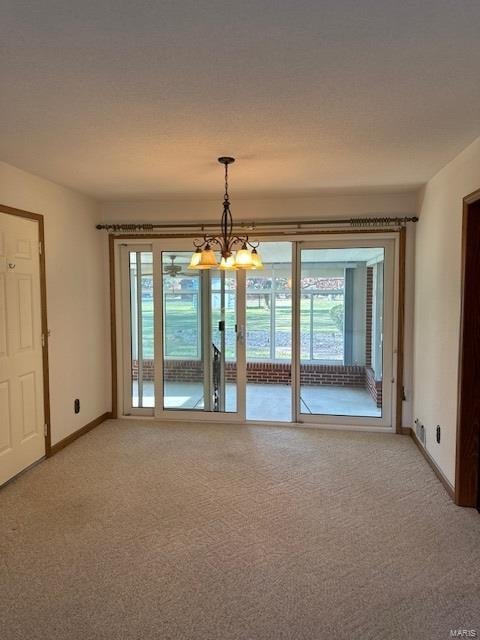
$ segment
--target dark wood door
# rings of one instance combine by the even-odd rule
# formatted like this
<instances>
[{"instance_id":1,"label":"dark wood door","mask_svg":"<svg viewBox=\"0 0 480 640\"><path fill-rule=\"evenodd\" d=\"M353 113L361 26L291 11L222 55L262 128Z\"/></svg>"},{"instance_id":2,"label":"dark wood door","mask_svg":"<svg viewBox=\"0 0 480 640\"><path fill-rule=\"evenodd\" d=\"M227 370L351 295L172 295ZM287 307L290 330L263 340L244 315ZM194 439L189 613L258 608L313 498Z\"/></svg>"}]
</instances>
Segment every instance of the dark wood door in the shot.
<instances>
[{"instance_id":1,"label":"dark wood door","mask_svg":"<svg viewBox=\"0 0 480 640\"><path fill-rule=\"evenodd\" d=\"M466 199L464 207L463 242L462 304L461 333L459 368L459 394L457 440L456 481L455 492L457 505L480 508L480 466L479 462L480 446L480 191Z\"/></svg>"}]
</instances>

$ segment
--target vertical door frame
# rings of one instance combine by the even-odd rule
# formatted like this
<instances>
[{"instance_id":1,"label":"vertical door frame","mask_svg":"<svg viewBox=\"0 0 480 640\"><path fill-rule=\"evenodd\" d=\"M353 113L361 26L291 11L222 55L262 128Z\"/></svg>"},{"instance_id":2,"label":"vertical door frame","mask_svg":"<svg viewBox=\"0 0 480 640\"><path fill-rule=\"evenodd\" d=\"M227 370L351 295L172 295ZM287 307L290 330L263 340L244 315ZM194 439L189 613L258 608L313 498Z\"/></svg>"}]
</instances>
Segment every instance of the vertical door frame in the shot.
<instances>
[{"instance_id":1,"label":"vertical door frame","mask_svg":"<svg viewBox=\"0 0 480 640\"><path fill-rule=\"evenodd\" d=\"M211 278L208 277L207 270L200 270L199 277L199 281L200 287L199 291L198 304L200 312L201 321L200 342L200 359L203 363L203 395L204 407L203 411L208 412L212 411L213 391L213 379L212 381L213 368L211 356L211 342L210 338L211 332L211 322L212 318L211 309ZM165 298L162 295L162 304ZM162 323L164 317L162 313ZM164 341L162 341L162 346L164 345Z\"/></svg>"},{"instance_id":2,"label":"vertical door frame","mask_svg":"<svg viewBox=\"0 0 480 640\"><path fill-rule=\"evenodd\" d=\"M237 377L236 381L237 387L236 394L237 406L236 404L238 418L242 423L246 423L247 393L247 374L246 333L247 329L246 324L246 283L247 275L245 270L237 270L236 311L236 322L237 326L236 339L236 358L237 366L236 373ZM244 293L239 296L239 292Z\"/></svg>"},{"instance_id":3,"label":"vertical door frame","mask_svg":"<svg viewBox=\"0 0 480 640\"><path fill-rule=\"evenodd\" d=\"M46 271L45 250L44 215L19 209L4 205L0 205L0 213L6 214L33 221L38 224L38 237L40 244L39 256L40 294L41 307L40 311L41 317L42 343L43 395L45 432L44 433L45 445L45 457L52 455L51 434L51 425L50 402L49 379L48 327L47 312Z\"/></svg>"},{"instance_id":4,"label":"vertical door frame","mask_svg":"<svg viewBox=\"0 0 480 640\"><path fill-rule=\"evenodd\" d=\"M119 306L121 317L122 334L120 342L122 354L121 361L121 380L122 396L120 401L121 407L121 414L127 416L154 416L154 408L146 407L133 407L132 398L132 381L131 377L132 365L132 352L131 348L132 340L131 311L130 305L131 297L129 262L128 256L130 252L153 252L151 243L145 242L139 243L126 242L124 243L119 243L118 258L121 276L119 280Z\"/></svg>"},{"instance_id":5,"label":"vertical door frame","mask_svg":"<svg viewBox=\"0 0 480 640\"><path fill-rule=\"evenodd\" d=\"M480 337L476 334L476 344L471 344L471 338L475 331L471 326L471 315L469 311L471 292L467 290L467 270L472 268L470 261L469 240L471 240L468 230L471 216L480 216L480 212L476 213L471 209L480 206L480 189L464 197L463 202L461 277L461 297L459 347L457 419L455 484L455 503L460 506L471 507L479 507L480 475L480 445L479 418L472 415L479 406L478 395L471 388L471 379L472 374L471 365L467 360L466 353L472 354L477 353L480 348ZM473 405L475 395L476 406Z\"/></svg>"},{"instance_id":6,"label":"vertical door frame","mask_svg":"<svg viewBox=\"0 0 480 640\"><path fill-rule=\"evenodd\" d=\"M300 343L301 299L301 292L298 284L300 281L300 248L301 242L293 241L291 254L292 266L292 331L291 335L292 343L290 370L291 370L291 414L292 423L297 424L300 422L300 360L301 347Z\"/></svg>"},{"instance_id":7,"label":"vertical door frame","mask_svg":"<svg viewBox=\"0 0 480 640\"><path fill-rule=\"evenodd\" d=\"M110 308L110 347L111 369L111 417L114 419L118 418L119 411L118 380L119 375L117 346L118 342L117 332L121 323L117 323L117 303L118 297L117 290L117 286L121 281L119 272L120 268L120 259L117 260L116 247L116 236L113 234L108 234L108 241L109 267L109 286Z\"/></svg>"}]
</instances>

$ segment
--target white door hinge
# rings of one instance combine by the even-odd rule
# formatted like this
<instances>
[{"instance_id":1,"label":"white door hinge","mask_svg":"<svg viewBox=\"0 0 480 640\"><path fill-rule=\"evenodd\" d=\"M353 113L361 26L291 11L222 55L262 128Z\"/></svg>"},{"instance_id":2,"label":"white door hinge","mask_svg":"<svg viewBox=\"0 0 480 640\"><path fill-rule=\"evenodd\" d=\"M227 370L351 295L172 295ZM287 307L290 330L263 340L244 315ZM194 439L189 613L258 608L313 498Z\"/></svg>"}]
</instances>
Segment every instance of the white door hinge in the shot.
<instances>
[{"instance_id":1,"label":"white door hinge","mask_svg":"<svg viewBox=\"0 0 480 640\"><path fill-rule=\"evenodd\" d=\"M44 436L46 437L48 434L48 426L46 422L44 425Z\"/></svg>"},{"instance_id":2,"label":"white door hinge","mask_svg":"<svg viewBox=\"0 0 480 640\"><path fill-rule=\"evenodd\" d=\"M42 347L44 348L45 346L45 335L46 334L42 333L41 338Z\"/></svg>"},{"instance_id":3,"label":"white door hinge","mask_svg":"<svg viewBox=\"0 0 480 640\"><path fill-rule=\"evenodd\" d=\"M43 242L39 241L39 255L42 255L42 243Z\"/></svg>"}]
</instances>

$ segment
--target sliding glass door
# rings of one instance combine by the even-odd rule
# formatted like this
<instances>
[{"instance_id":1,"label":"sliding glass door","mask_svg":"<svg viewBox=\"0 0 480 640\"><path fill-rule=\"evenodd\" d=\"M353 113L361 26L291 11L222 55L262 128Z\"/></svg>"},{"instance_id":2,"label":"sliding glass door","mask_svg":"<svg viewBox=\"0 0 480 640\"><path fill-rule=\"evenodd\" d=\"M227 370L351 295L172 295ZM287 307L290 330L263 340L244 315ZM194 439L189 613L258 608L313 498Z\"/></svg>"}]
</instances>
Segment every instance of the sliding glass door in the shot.
<instances>
[{"instance_id":1,"label":"sliding glass door","mask_svg":"<svg viewBox=\"0 0 480 640\"><path fill-rule=\"evenodd\" d=\"M188 251L171 254L162 251L163 321L163 409L175 409L199 411L236 412L236 345L235 336L236 314L236 288L235 275L217 271L196 271L187 269L191 255Z\"/></svg>"},{"instance_id":2,"label":"sliding glass door","mask_svg":"<svg viewBox=\"0 0 480 640\"><path fill-rule=\"evenodd\" d=\"M298 419L302 422L387 427L392 423L391 413L393 362L393 292L394 288L393 265L394 242L325 242L319 243L299 243L298 294L299 339L298 362Z\"/></svg>"},{"instance_id":3,"label":"sliding glass door","mask_svg":"<svg viewBox=\"0 0 480 640\"><path fill-rule=\"evenodd\" d=\"M156 364L156 390L157 398L155 415L166 417L171 417L181 412L183 416L201 419L227 413L231 417L238 416L237 373L238 369L237 346L240 341L237 318L237 273L218 270L192 270L188 268L191 256L191 243L183 241L155 242L154 254L155 270L159 276L156 280L155 295L155 312L157 332L157 342L161 355Z\"/></svg>"},{"instance_id":4,"label":"sliding glass door","mask_svg":"<svg viewBox=\"0 0 480 640\"><path fill-rule=\"evenodd\" d=\"M263 241L261 247L264 269L251 271L190 270L191 240L152 240L150 245L122 245L122 298L124 325L123 354L124 412L171 418L310 423L365 428L391 428L392 422L394 371L395 236L381 238L319 240L313 243L295 240Z\"/></svg>"}]
</instances>

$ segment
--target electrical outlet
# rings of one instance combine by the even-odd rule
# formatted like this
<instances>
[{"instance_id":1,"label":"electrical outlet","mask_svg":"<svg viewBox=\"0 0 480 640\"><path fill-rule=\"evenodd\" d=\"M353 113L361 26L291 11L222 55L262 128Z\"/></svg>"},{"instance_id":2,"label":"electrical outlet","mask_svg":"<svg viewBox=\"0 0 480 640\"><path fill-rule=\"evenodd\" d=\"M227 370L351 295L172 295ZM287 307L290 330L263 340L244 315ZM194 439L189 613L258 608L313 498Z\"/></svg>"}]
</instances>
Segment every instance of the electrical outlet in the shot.
<instances>
[{"instance_id":1,"label":"electrical outlet","mask_svg":"<svg viewBox=\"0 0 480 640\"><path fill-rule=\"evenodd\" d=\"M441 429L440 425L437 425L436 430L436 441L439 445L441 438Z\"/></svg>"},{"instance_id":2,"label":"electrical outlet","mask_svg":"<svg viewBox=\"0 0 480 640\"><path fill-rule=\"evenodd\" d=\"M75 399L74 404L74 413L77 414L80 412L80 401L79 399Z\"/></svg>"},{"instance_id":3,"label":"electrical outlet","mask_svg":"<svg viewBox=\"0 0 480 640\"><path fill-rule=\"evenodd\" d=\"M416 419L415 420L415 433L418 440L424 445L425 445L426 441L426 437L424 425L422 424L418 418Z\"/></svg>"}]
</instances>

